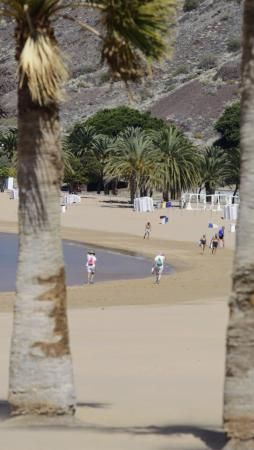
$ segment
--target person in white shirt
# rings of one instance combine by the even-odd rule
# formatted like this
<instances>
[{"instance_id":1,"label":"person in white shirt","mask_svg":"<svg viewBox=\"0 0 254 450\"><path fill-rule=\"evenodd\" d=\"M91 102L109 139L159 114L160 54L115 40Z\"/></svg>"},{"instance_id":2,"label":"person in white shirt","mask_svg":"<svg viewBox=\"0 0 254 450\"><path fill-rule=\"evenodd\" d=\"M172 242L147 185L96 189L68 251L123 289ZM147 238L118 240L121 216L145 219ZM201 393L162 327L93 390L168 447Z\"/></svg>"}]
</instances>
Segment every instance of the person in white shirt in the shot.
<instances>
[{"instance_id":1,"label":"person in white shirt","mask_svg":"<svg viewBox=\"0 0 254 450\"><path fill-rule=\"evenodd\" d=\"M94 251L89 251L87 254L87 260L86 264L88 277L88 284L93 284L95 275L96 262L97 260Z\"/></svg>"},{"instance_id":2,"label":"person in white shirt","mask_svg":"<svg viewBox=\"0 0 254 450\"><path fill-rule=\"evenodd\" d=\"M164 254L161 251L156 257L155 255L154 261L153 270L152 270L155 276L155 283L158 284L159 284L162 274L164 268L165 258Z\"/></svg>"}]
</instances>

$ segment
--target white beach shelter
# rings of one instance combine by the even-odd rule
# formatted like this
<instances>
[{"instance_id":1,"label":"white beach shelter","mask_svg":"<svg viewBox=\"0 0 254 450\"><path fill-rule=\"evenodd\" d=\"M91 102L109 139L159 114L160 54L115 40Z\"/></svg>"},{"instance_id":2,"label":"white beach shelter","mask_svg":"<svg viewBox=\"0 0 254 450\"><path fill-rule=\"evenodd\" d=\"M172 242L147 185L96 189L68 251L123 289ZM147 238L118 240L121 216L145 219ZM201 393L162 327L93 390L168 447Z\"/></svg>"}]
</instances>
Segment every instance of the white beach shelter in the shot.
<instances>
[{"instance_id":1,"label":"white beach shelter","mask_svg":"<svg viewBox=\"0 0 254 450\"><path fill-rule=\"evenodd\" d=\"M14 187L14 178L12 177L8 177L7 182L7 188L8 190L12 190Z\"/></svg>"},{"instance_id":2,"label":"white beach shelter","mask_svg":"<svg viewBox=\"0 0 254 450\"><path fill-rule=\"evenodd\" d=\"M224 207L224 219L232 220L235 221L237 220L238 210L239 205L237 204L229 204Z\"/></svg>"},{"instance_id":3,"label":"white beach shelter","mask_svg":"<svg viewBox=\"0 0 254 450\"><path fill-rule=\"evenodd\" d=\"M139 197L141 198L136 198L134 201L134 210L137 212L150 212L154 211L153 200L151 197Z\"/></svg>"}]
</instances>

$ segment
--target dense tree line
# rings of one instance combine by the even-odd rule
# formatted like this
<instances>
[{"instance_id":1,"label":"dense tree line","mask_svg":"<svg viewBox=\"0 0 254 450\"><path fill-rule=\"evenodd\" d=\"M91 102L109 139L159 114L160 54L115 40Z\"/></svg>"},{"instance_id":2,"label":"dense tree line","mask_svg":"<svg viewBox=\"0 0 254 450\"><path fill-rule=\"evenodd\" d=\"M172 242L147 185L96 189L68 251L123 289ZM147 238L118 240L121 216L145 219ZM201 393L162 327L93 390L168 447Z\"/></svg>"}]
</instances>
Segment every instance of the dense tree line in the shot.
<instances>
[{"instance_id":1,"label":"dense tree line","mask_svg":"<svg viewBox=\"0 0 254 450\"><path fill-rule=\"evenodd\" d=\"M179 197L182 191L195 190L201 190L205 188L207 195L213 194L215 189L224 185L232 186L235 195L239 189L240 157L239 145L240 139L240 125L239 102L227 107L224 112L215 123L214 128L221 135L212 147L198 148L174 124L168 124L160 119L152 117L149 112L143 112L124 106L100 111L86 121L75 124L63 138L62 150L64 165L64 182L69 184L71 190L75 190L76 184L92 183L97 186L97 193L103 192L108 193L111 188L113 193L117 192L116 187L119 180L127 182L130 190L130 200L132 204L136 196L150 195L154 190L161 191L165 201ZM0 135L0 177L2 169L4 176L15 172L16 150L16 129L11 129Z\"/></svg>"},{"instance_id":2,"label":"dense tree line","mask_svg":"<svg viewBox=\"0 0 254 450\"><path fill-rule=\"evenodd\" d=\"M155 190L162 192L164 200L179 198L182 191L206 189L207 195L211 195L217 187L225 185L233 186L235 193L238 191L240 163L239 150L236 140L237 133L235 129L239 124L235 118L233 128L230 119L232 107L235 116L234 105L227 108L215 124L215 129L220 133L220 137L214 146L207 148L198 148L175 125L166 123L159 119L151 117L149 113L143 113L127 107L120 107L109 110L100 111L85 122L75 124L66 137L64 147L78 160L87 180L97 181L97 193L102 190L106 192L109 185L114 180L123 180L128 182L131 202L138 196L149 195ZM73 172L73 179L77 176Z\"/></svg>"}]
</instances>

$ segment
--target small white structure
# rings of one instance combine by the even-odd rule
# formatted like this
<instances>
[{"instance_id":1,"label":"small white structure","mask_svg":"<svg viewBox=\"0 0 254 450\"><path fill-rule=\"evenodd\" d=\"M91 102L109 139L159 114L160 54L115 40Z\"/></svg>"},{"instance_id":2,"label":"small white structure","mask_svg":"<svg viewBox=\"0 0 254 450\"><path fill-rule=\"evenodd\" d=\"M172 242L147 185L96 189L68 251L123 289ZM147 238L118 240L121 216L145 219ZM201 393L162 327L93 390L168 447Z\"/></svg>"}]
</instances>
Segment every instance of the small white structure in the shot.
<instances>
[{"instance_id":1,"label":"small white structure","mask_svg":"<svg viewBox=\"0 0 254 450\"><path fill-rule=\"evenodd\" d=\"M9 190L9 198L11 199L18 200L19 196L18 189L13 189L13 188Z\"/></svg>"},{"instance_id":2,"label":"small white structure","mask_svg":"<svg viewBox=\"0 0 254 450\"><path fill-rule=\"evenodd\" d=\"M237 219L238 213L238 209L239 205L237 204L229 204L224 207L224 219L233 220L231 221L236 221Z\"/></svg>"},{"instance_id":3,"label":"small white structure","mask_svg":"<svg viewBox=\"0 0 254 450\"><path fill-rule=\"evenodd\" d=\"M12 190L14 187L14 178L12 177L8 177L7 182L7 188L8 190Z\"/></svg>"},{"instance_id":4,"label":"small white structure","mask_svg":"<svg viewBox=\"0 0 254 450\"><path fill-rule=\"evenodd\" d=\"M137 212L152 212L154 211L153 200L151 197L139 197L141 198L136 198L134 201L134 210Z\"/></svg>"},{"instance_id":5,"label":"small white structure","mask_svg":"<svg viewBox=\"0 0 254 450\"><path fill-rule=\"evenodd\" d=\"M68 206L66 205L70 205L74 203L81 203L81 197L79 195L73 194L64 194L66 195L62 195L61 200L61 205Z\"/></svg>"},{"instance_id":6,"label":"small white structure","mask_svg":"<svg viewBox=\"0 0 254 450\"><path fill-rule=\"evenodd\" d=\"M236 231L236 224L230 224L230 232L235 233Z\"/></svg>"},{"instance_id":7,"label":"small white structure","mask_svg":"<svg viewBox=\"0 0 254 450\"><path fill-rule=\"evenodd\" d=\"M81 203L81 198L79 195L73 194L63 194L65 195L61 195L61 203L60 201L61 206L61 210L64 214L66 211L68 206L75 203Z\"/></svg>"},{"instance_id":8,"label":"small white structure","mask_svg":"<svg viewBox=\"0 0 254 450\"><path fill-rule=\"evenodd\" d=\"M208 210L216 212L217 211L222 211L224 206L232 205L233 198L232 194L222 194L219 192L212 195L207 195L203 192L199 194L197 193L184 193L181 198L181 204L185 206L186 210L204 211ZM234 196L235 204L239 204L239 196ZM209 199L211 201L206 201Z\"/></svg>"}]
</instances>

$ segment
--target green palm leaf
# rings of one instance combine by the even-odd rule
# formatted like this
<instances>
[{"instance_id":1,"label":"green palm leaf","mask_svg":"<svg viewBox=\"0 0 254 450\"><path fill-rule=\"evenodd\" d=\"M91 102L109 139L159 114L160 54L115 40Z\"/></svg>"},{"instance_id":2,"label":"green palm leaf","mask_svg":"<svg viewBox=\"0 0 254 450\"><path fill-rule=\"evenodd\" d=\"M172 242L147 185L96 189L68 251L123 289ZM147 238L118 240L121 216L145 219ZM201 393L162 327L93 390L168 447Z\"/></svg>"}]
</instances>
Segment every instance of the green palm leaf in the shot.
<instances>
[{"instance_id":1,"label":"green palm leaf","mask_svg":"<svg viewBox=\"0 0 254 450\"><path fill-rule=\"evenodd\" d=\"M160 156L157 161L156 164L158 175L157 187L165 191L180 192L183 190L187 190L197 185L199 178L199 170L200 154L196 147L187 140L180 131L173 127L169 127L153 135L155 147L158 149Z\"/></svg>"}]
</instances>

